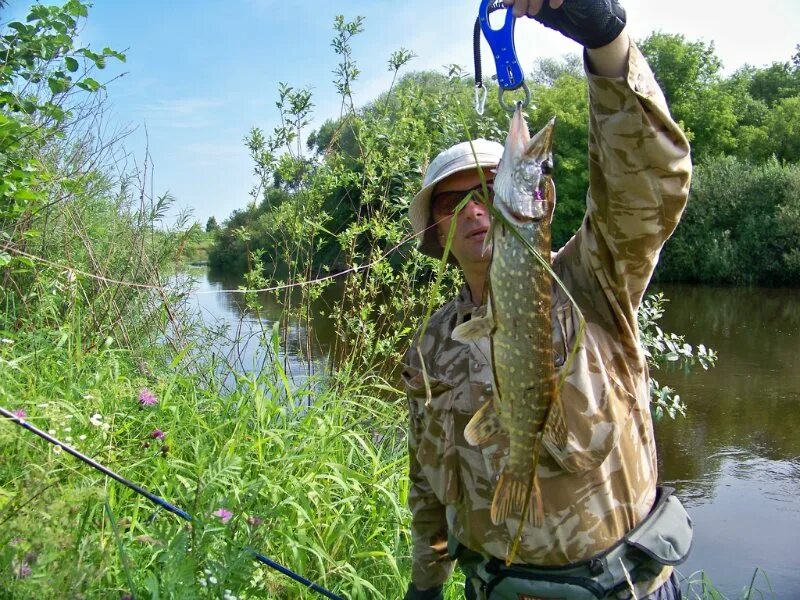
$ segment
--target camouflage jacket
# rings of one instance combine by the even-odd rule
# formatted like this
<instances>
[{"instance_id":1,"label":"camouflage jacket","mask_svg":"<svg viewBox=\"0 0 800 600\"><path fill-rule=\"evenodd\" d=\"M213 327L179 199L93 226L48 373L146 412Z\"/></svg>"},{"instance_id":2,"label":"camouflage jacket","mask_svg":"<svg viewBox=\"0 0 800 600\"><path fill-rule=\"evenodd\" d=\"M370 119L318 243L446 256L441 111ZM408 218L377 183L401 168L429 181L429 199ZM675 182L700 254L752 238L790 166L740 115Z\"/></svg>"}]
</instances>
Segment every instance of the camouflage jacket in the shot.
<instances>
[{"instance_id":1,"label":"camouflage jacket","mask_svg":"<svg viewBox=\"0 0 800 600\"><path fill-rule=\"evenodd\" d=\"M605 78L588 74L590 97L589 167L590 181L585 220L576 235L554 256L554 268L585 316L585 335L577 339L578 317L564 291L553 286L553 335L557 365L563 370L566 356L573 352L560 394L569 436L566 450L560 450L546 436L538 472L546 519L541 529L526 525L515 562L543 565L560 565L586 559L611 546L646 516L654 501L657 476L656 451L649 405L649 380L645 358L638 340L637 312L662 247L676 226L687 200L691 171L688 141L670 117L663 95L640 51L631 45L627 78ZM495 439L481 448L467 444L462 433L473 414L493 395L489 342L466 345L451 340L451 331L477 310L466 289L432 316L420 345L432 393L428 400L415 340L406 356L404 374L410 413L409 445L413 550L412 581L421 590L443 584L453 568L446 552L447 528L467 547L483 554L504 559L519 522L515 519L493 526L489 510L496 480L508 457L508 438ZM670 566L645 587L654 588L670 576Z\"/></svg>"}]
</instances>

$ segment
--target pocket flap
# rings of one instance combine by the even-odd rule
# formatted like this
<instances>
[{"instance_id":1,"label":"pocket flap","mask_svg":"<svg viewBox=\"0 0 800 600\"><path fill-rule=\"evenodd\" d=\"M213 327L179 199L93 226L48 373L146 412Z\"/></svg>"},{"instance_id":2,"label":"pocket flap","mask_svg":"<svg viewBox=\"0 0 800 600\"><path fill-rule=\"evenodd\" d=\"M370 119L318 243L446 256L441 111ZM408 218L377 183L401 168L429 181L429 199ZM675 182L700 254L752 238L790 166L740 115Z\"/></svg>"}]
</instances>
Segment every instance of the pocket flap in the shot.
<instances>
[{"instance_id":1,"label":"pocket flap","mask_svg":"<svg viewBox=\"0 0 800 600\"><path fill-rule=\"evenodd\" d=\"M627 536L627 542L631 545L636 547L652 558L665 565L678 565L685 561L689 554L692 542L692 522L687 512L677 497L671 494L664 499L658 502L647 519Z\"/></svg>"}]
</instances>

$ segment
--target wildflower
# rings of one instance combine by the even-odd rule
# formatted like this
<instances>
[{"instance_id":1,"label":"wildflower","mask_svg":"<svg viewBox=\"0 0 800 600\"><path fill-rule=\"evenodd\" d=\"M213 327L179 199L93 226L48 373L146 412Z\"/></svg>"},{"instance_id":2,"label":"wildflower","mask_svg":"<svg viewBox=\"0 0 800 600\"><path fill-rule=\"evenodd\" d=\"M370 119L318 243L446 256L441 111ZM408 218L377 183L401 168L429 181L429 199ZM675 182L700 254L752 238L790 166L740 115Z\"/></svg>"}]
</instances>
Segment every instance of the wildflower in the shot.
<instances>
[{"instance_id":1,"label":"wildflower","mask_svg":"<svg viewBox=\"0 0 800 600\"><path fill-rule=\"evenodd\" d=\"M90 394L86 394L81 397L86 400L90 400L94 399L94 396Z\"/></svg>"},{"instance_id":2,"label":"wildflower","mask_svg":"<svg viewBox=\"0 0 800 600\"><path fill-rule=\"evenodd\" d=\"M55 429L49 429L47 433L52 436L53 435L55 435L57 433Z\"/></svg>"},{"instance_id":3,"label":"wildflower","mask_svg":"<svg viewBox=\"0 0 800 600\"><path fill-rule=\"evenodd\" d=\"M5 344L13 344L14 342L14 341L8 338L2 338L0 341L1 342Z\"/></svg>"},{"instance_id":4,"label":"wildflower","mask_svg":"<svg viewBox=\"0 0 800 600\"><path fill-rule=\"evenodd\" d=\"M125 594L119 599L122 600L133 600L131 595L127 594Z\"/></svg>"},{"instance_id":5,"label":"wildflower","mask_svg":"<svg viewBox=\"0 0 800 600\"><path fill-rule=\"evenodd\" d=\"M90 418L90 422L93 426L98 427L102 426L103 425L102 420L102 415L98 413L94 413Z\"/></svg>"},{"instance_id":6,"label":"wildflower","mask_svg":"<svg viewBox=\"0 0 800 600\"><path fill-rule=\"evenodd\" d=\"M31 567L27 562L23 561L19 568L18 573L18 578L23 579L31 575L32 571Z\"/></svg>"},{"instance_id":7,"label":"wildflower","mask_svg":"<svg viewBox=\"0 0 800 600\"><path fill-rule=\"evenodd\" d=\"M79 436L79 439L82 440L82 441L87 439L87 435L85 434L83 434Z\"/></svg>"},{"instance_id":8,"label":"wildflower","mask_svg":"<svg viewBox=\"0 0 800 600\"><path fill-rule=\"evenodd\" d=\"M140 391L139 398L139 402L141 406L151 406L155 405L159 402L156 397L148 388L144 388Z\"/></svg>"},{"instance_id":9,"label":"wildflower","mask_svg":"<svg viewBox=\"0 0 800 600\"><path fill-rule=\"evenodd\" d=\"M248 523L253 526L258 526L262 524L264 522L262 518L257 516L249 516L247 520Z\"/></svg>"},{"instance_id":10,"label":"wildflower","mask_svg":"<svg viewBox=\"0 0 800 600\"><path fill-rule=\"evenodd\" d=\"M233 514L232 512L224 508L220 508L211 515L218 517L225 525L232 518Z\"/></svg>"},{"instance_id":11,"label":"wildflower","mask_svg":"<svg viewBox=\"0 0 800 600\"><path fill-rule=\"evenodd\" d=\"M162 455L166 456L170 449L169 445L163 444L160 449Z\"/></svg>"},{"instance_id":12,"label":"wildflower","mask_svg":"<svg viewBox=\"0 0 800 600\"><path fill-rule=\"evenodd\" d=\"M201 587L205 587L207 586L207 582L205 578L201 578L199 581L199 583Z\"/></svg>"},{"instance_id":13,"label":"wildflower","mask_svg":"<svg viewBox=\"0 0 800 600\"><path fill-rule=\"evenodd\" d=\"M165 435L163 431L158 428L156 428L150 434L151 438L158 439L164 439Z\"/></svg>"},{"instance_id":14,"label":"wildflower","mask_svg":"<svg viewBox=\"0 0 800 600\"><path fill-rule=\"evenodd\" d=\"M19 409L12 411L12 414L21 419L26 419L27 415L26 411L22 409Z\"/></svg>"},{"instance_id":15,"label":"wildflower","mask_svg":"<svg viewBox=\"0 0 800 600\"><path fill-rule=\"evenodd\" d=\"M211 584L215 585L219 582L217 580L214 576L210 576L208 579L208 580Z\"/></svg>"},{"instance_id":16,"label":"wildflower","mask_svg":"<svg viewBox=\"0 0 800 600\"><path fill-rule=\"evenodd\" d=\"M105 430L106 432L110 430L110 424L106 422L105 422L100 425L104 432Z\"/></svg>"},{"instance_id":17,"label":"wildflower","mask_svg":"<svg viewBox=\"0 0 800 600\"><path fill-rule=\"evenodd\" d=\"M54 445L53 448L53 452L56 454L60 454L62 451L62 447L59 445Z\"/></svg>"},{"instance_id":18,"label":"wildflower","mask_svg":"<svg viewBox=\"0 0 800 600\"><path fill-rule=\"evenodd\" d=\"M70 443L72 442L73 438L69 436L68 436L66 437L65 438L65 442Z\"/></svg>"}]
</instances>

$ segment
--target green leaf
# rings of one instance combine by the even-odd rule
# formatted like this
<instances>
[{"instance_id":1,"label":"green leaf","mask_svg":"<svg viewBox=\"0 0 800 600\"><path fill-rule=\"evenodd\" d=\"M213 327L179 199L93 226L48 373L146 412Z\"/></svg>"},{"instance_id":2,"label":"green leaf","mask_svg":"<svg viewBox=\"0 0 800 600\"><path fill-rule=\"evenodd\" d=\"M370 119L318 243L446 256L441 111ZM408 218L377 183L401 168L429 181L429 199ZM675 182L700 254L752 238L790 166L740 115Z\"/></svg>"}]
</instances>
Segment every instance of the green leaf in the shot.
<instances>
[{"instance_id":1,"label":"green leaf","mask_svg":"<svg viewBox=\"0 0 800 600\"><path fill-rule=\"evenodd\" d=\"M77 86L82 89L91 92L95 92L103 86L93 78L88 77L80 81L76 82Z\"/></svg>"},{"instance_id":2,"label":"green leaf","mask_svg":"<svg viewBox=\"0 0 800 600\"><path fill-rule=\"evenodd\" d=\"M18 31L20 33L26 33L32 28L24 24L19 22L13 22L8 24L8 28Z\"/></svg>"},{"instance_id":3,"label":"green leaf","mask_svg":"<svg viewBox=\"0 0 800 600\"><path fill-rule=\"evenodd\" d=\"M73 72L77 71L79 67L79 63L78 62L75 58L71 57L66 57L65 60L66 65L67 69L71 72Z\"/></svg>"},{"instance_id":4,"label":"green leaf","mask_svg":"<svg viewBox=\"0 0 800 600\"><path fill-rule=\"evenodd\" d=\"M56 77L49 77L48 80L48 85L51 91L54 95L62 93L66 91L69 87L69 80L64 78Z\"/></svg>"}]
</instances>

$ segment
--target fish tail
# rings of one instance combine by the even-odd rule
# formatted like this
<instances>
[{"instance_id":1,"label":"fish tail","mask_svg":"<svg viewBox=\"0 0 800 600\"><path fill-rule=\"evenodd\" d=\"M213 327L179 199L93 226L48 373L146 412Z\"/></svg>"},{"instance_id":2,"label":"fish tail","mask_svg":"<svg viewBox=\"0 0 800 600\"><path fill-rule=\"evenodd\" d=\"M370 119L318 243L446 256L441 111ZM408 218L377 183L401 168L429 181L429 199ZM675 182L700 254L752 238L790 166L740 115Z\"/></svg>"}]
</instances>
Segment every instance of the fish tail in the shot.
<instances>
[{"instance_id":1,"label":"fish tail","mask_svg":"<svg viewBox=\"0 0 800 600\"><path fill-rule=\"evenodd\" d=\"M523 517L532 525L536 527L542 527L544 515L542 499L536 474L532 474L532 479L516 477L509 473L503 471L496 487L491 507L491 518L493 523L497 525L505 521L509 515L518 515Z\"/></svg>"}]
</instances>

